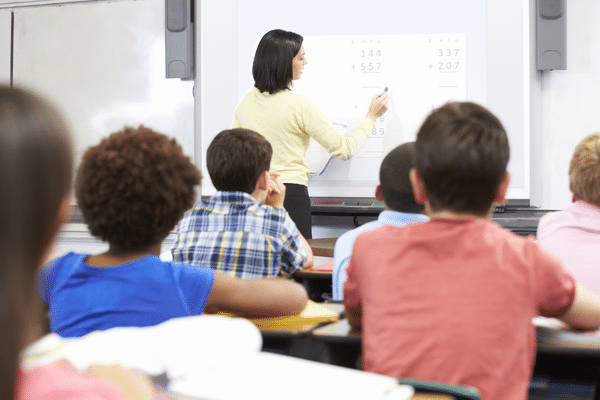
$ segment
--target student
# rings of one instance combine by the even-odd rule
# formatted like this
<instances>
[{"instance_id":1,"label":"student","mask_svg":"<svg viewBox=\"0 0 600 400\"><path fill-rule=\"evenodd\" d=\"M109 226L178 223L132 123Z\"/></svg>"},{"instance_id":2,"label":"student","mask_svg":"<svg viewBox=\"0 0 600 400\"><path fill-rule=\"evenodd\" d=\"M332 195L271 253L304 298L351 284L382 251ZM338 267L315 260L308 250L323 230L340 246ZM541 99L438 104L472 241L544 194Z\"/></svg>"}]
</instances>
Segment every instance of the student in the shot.
<instances>
[{"instance_id":1,"label":"student","mask_svg":"<svg viewBox=\"0 0 600 400\"><path fill-rule=\"evenodd\" d=\"M272 171L280 174L280 181L286 185L285 207L306 239L312 239L311 206L307 184L308 176L310 171L306 158L306 152L312 137L332 155L343 160L349 159L363 146L377 119L386 112L389 99L388 94L377 94L372 99L365 117L357 128L346 137L340 134L331 122L327 121L311 100L304 96L291 92L293 81L301 78L303 68L307 63L302 36L296 33L279 29L275 29L266 33L261 39L256 49L252 70L255 85L244 97L235 110L233 128L245 128L254 130L264 136L273 147Z\"/></svg>"},{"instance_id":2,"label":"student","mask_svg":"<svg viewBox=\"0 0 600 400\"><path fill-rule=\"evenodd\" d=\"M269 172L272 150L268 141L258 133L245 129L223 130L214 138L207 150L206 160L208 172L218 193L206 201L199 201L184 216L177 226L177 237L171 249L174 261L197 265L210 266L216 270L244 279L251 279L277 276L282 270L290 274L298 270L311 267L313 263L312 250L283 207L285 187L277 181L277 174Z\"/></svg>"},{"instance_id":3,"label":"student","mask_svg":"<svg viewBox=\"0 0 600 400\"><path fill-rule=\"evenodd\" d=\"M3 261L0 266L0 399L35 400L66 399L114 400L158 398L148 378L119 366L91 366L86 372L80 372L65 360L32 369L19 369L19 354L24 347L42 335L43 310L37 296L35 275L49 251L61 225L70 216L70 196L73 158L70 132L60 113L45 100L30 91L0 85L0 186L0 257Z\"/></svg>"},{"instance_id":4,"label":"student","mask_svg":"<svg viewBox=\"0 0 600 400\"><path fill-rule=\"evenodd\" d=\"M43 298L49 306L51 330L65 337L73 337L118 326L152 326L171 318L210 312L226 312L245 317L270 317L291 314L301 311L307 302L307 294L301 286L291 281L276 278L250 281L245 281L214 271L207 267L197 267L171 262L164 262L159 259L161 244L187 209L194 203L195 187L200 182L201 174L175 141L140 125L137 129L128 128L107 137L84 153L75 181L75 191L78 204L91 233L109 243L108 251L95 255L70 253L59 258L50 264L43 274L45 284Z\"/></svg>"},{"instance_id":5,"label":"student","mask_svg":"<svg viewBox=\"0 0 600 400\"><path fill-rule=\"evenodd\" d=\"M500 121L486 109L472 102L447 104L433 111L421 126L416 139L416 168L411 169L410 176L416 201L423 203L431 221L402 227L385 226L363 234L356 239L349 266L344 298L349 324L363 332L363 365L365 370L392 376L468 385L477 388L485 400L526 399L536 352L536 332L531 319L538 315L557 318L574 327L588 329L600 327L600 298L575 283L556 258L545 252L533 240L516 235L489 220L495 204L504 202L509 180L506 168L509 158L508 138Z\"/></svg>"},{"instance_id":6,"label":"student","mask_svg":"<svg viewBox=\"0 0 600 400\"><path fill-rule=\"evenodd\" d=\"M352 253L354 241L361 233L375 229L385 225L402 226L406 224L426 221L430 218L422 214L424 206L415 202L409 178L409 170L413 166L414 152L414 142L409 142L401 145L392 150L384 159L381 164L379 178L381 183L376 187L375 194L376 200L384 203L384 210L379 215L377 220L366 223L355 229L341 235L337 241L334 250L334 266L332 283L333 299L338 301L343 300L343 286L347 278L346 270Z\"/></svg>"},{"instance_id":7,"label":"student","mask_svg":"<svg viewBox=\"0 0 600 400\"><path fill-rule=\"evenodd\" d=\"M584 284L600 296L600 131L586 136L576 147L569 168L569 184L572 194L572 204L564 210L547 214L540 219L537 231L537 238L542 248L559 258L576 280Z\"/></svg>"}]
</instances>

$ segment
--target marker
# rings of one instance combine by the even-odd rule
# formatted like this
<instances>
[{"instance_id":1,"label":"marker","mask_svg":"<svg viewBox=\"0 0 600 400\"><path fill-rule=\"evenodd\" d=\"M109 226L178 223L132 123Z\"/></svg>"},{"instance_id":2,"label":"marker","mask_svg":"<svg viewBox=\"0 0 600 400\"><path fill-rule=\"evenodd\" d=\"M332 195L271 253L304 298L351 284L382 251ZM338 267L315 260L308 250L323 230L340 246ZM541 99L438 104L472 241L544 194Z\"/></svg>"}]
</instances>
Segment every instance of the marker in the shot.
<instances>
[{"instance_id":1,"label":"marker","mask_svg":"<svg viewBox=\"0 0 600 400\"><path fill-rule=\"evenodd\" d=\"M387 93L388 91L388 87L385 87L385 88L380 95L381 96Z\"/></svg>"}]
</instances>

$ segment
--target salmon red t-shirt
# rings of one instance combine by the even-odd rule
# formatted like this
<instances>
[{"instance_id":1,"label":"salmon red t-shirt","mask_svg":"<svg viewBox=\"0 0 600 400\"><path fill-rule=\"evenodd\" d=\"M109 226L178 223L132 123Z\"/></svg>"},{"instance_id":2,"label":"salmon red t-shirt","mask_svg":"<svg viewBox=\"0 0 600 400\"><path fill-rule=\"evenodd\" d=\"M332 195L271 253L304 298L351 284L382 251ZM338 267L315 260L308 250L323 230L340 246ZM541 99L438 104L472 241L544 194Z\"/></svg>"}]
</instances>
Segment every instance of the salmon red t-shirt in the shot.
<instances>
[{"instance_id":1,"label":"salmon red t-shirt","mask_svg":"<svg viewBox=\"0 0 600 400\"><path fill-rule=\"evenodd\" d=\"M575 294L575 281L562 267L559 261L540 248L534 240L518 236L489 220L458 220L434 219L425 223L400 227L386 226L360 235L356 240L348 269L348 280L345 286L345 302L348 307L361 307L363 336L363 366L366 371L398 377L430 380L475 386L486 400L526 398L536 353L536 332L531 320L536 316L560 317L570 308Z\"/></svg>"}]
</instances>

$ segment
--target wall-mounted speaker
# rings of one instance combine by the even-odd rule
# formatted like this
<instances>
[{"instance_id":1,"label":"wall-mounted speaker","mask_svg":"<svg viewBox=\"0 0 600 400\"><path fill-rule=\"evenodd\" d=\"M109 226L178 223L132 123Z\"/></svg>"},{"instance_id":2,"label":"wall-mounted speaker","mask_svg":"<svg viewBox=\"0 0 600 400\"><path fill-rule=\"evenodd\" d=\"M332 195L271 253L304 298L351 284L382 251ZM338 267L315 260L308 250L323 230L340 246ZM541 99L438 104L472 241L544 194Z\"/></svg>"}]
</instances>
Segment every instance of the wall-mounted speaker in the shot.
<instances>
[{"instance_id":1,"label":"wall-mounted speaker","mask_svg":"<svg viewBox=\"0 0 600 400\"><path fill-rule=\"evenodd\" d=\"M166 78L194 79L194 69L193 64L194 44L193 12L194 0L165 0L165 42L166 64Z\"/></svg>"},{"instance_id":2,"label":"wall-mounted speaker","mask_svg":"<svg viewBox=\"0 0 600 400\"><path fill-rule=\"evenodd\" d=\"M536 36L537 50L537 70L565 70L567 66L566 51L566 0L537 0Z\"/></svg>"}]
</instances>

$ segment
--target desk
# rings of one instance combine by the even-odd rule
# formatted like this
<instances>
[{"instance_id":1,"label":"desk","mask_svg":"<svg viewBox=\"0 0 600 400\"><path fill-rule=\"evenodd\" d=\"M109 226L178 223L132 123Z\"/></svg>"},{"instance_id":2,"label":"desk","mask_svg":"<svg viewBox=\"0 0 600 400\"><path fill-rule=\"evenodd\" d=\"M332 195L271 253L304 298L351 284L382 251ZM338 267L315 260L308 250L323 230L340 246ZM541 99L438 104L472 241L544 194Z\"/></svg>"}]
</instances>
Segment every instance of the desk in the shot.
<instances>
[{"instance_id":1,"label":"desk","mask_svg":"<svg viewBox=\"0 0 600 400\"><path fill-rule=\"evenodd\" d=\"M327 350L324 344L316 341L310 334L311 331L328 323L316 323L299 326L292 326L283 328L269 329L260 329L263 340L263 345L262 350L264 351L288 355L310 360L327 362ZM324 307L341 315L344 311L344 305L340 303L320 303L319 305Z\"/></svg>"},{"instance_id":2,"label":"desk","mask_svg":"<svg viewBox=\"0 0 600 400\"><path fill-rule=\"evenodd\" d=\"M586 332L579 332L563 329L558 324L545 324L540 318L533 320L537 330L537 354L534 375L583 385L596 385L600 380L600 331ZM353 331L345 318L341 320L315 329L310 333L315 339L324 343L329 353L328 357L333 364L354 368L360 368L361 345L362 341L360 332ZM600 399L600 391L597 387L594 399Z\"/></svg>"},{"instance_id":3,"label":"desk","mask_svg":"<svg viewBox=\"0 0 600 400\"><path fill-rule=\"evenodd\" d=\"M314 239L306 239L311 247L314 256L327 257L334 257L334 248L337 238L318 238Z\"/></svg>"},{"instance_id":4,"label":"desk","mask_svg":"<svg viewBox=\"0 0 600 400\"><path fill-rule=\"evenodd\" d=\"M323 294L332 295L332 271L313 271L309 269L307 270L303 270L297 271L292 275L293 279L302 284L306 289L310 299L316 302L322 302L325 300Z\"/></svg>"}]
</instances>

